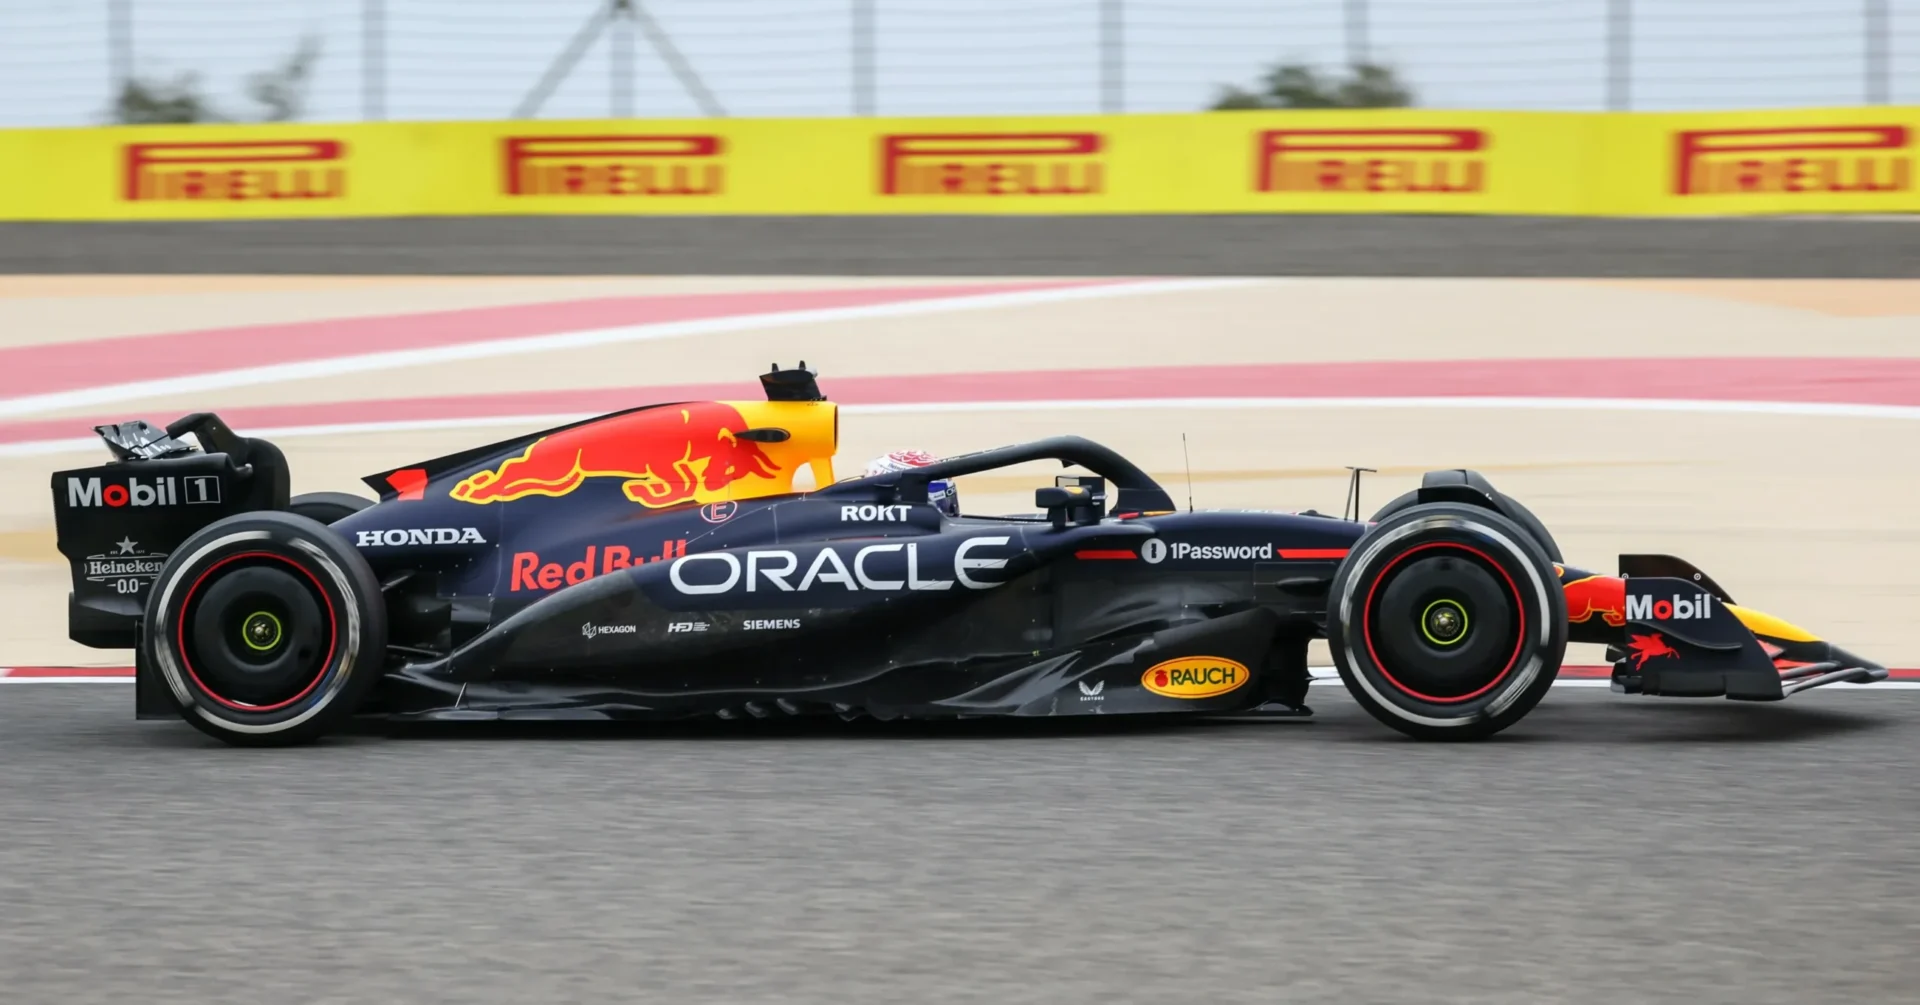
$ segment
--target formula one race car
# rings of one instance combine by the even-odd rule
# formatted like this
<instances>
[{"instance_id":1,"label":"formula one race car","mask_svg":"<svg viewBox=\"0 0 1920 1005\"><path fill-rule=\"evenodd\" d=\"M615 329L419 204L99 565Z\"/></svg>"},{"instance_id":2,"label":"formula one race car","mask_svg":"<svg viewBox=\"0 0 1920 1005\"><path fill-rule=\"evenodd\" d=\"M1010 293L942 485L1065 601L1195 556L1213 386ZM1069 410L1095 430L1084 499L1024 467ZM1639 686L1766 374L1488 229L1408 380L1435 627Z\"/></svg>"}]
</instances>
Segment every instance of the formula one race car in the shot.
<instances>
[{"instance_id":1,"label":"formula one race car","mask_svg":"<svg viewBox=\"0 0 1920 1005\"><path fill-rule=\"evenodd\" d=\"M1743 608L1702 572L1671 556L1621 556L1619 577L1569 568L1540 520L1471 471L1439 471L1365 521L1308 512L1180 511L1159 484L1115 451L1076 436L1041 440L835 482L838 413L804 365L760 377L767 400L683 402L636 408L369 476L379 502L334 492L290 498L287 460L272 443L235 434L213 414L191 414L161 430L139 421L96 427L117 460L52 476L59 546L72 563L69 636L87 646L135 649L138 717L181 717L236 745L306 742L363 715L398 721L802 716L945 717L1306 712L1309 640L1327 638L1341 679L1366 711L1400 732L1427 739L1485 738L1523 718L1555 679L1569 639L1611 646L1616 691L1770 701L1823 683L1884 680L1886 671L1780 620ZM1034 460L1083 468L1036 490L1037 514L964 516L929 503L929 485ZM817 488L794 491L803 466Z\"/></svg>"}]
</instances>

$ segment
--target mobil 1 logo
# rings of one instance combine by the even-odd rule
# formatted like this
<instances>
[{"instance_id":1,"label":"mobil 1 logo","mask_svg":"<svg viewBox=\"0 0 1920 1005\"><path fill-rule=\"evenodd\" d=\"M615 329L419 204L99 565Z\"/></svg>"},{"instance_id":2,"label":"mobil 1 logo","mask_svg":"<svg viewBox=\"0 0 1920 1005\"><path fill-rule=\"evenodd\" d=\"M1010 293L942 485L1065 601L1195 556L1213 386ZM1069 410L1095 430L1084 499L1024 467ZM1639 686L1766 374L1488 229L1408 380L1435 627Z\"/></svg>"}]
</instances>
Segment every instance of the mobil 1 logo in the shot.
<instances>
[{"instance_id":1,"label":"mobil 1 logo","mask_svg":"<svg viewBox=\"0 0 1920 1005\"><path fill-rule=\"evenodd\" d=\"M220 479L218 475L186 475L143 478L135 476L121 477L67 476L65 498L67 507L77 509L101 508L110 509L160 507L197 504L217 505L222 502Z\"/></svg>"}]
</instances>

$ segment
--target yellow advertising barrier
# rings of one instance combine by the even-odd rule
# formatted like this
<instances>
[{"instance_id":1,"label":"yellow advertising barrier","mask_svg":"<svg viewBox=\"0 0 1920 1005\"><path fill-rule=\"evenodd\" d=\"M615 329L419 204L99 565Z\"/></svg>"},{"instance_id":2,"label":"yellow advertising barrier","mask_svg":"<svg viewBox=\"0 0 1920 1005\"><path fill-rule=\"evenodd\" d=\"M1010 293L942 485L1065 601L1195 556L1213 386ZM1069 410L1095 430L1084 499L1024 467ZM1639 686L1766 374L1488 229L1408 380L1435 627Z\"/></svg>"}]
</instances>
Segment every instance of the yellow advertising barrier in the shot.
<instances>
[{"instance_id":1,"label":"yellow advertising barrier","mask_svg":"<svg viewBox=\"0 0 1920 1005\"><path fill-rule=\"evenodd\" d=\"M1879 108L1694 114L1578 114L1404 110L1251 112L1030 118L383 123L334 125L210 126L0 131L0 220L137 220L525 214L776 214L780 215L1277 213L1504 214L1637 216L1920 212L1914 185L1918 108Z\"/></svg>"}]
</instances>

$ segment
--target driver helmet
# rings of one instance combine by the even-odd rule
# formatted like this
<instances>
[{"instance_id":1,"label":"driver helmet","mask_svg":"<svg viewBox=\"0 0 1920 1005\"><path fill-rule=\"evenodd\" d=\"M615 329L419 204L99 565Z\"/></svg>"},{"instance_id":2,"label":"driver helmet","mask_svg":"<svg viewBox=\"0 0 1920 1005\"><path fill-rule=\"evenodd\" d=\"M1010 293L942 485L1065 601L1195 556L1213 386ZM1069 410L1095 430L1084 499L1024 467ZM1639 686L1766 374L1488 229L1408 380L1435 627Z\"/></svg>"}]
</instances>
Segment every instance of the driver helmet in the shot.
<instances>
[{"instance_id":1,"label":"driver helmet","mask_svg":"<svg viewBox=\"0 0 1920 1005\"><path fill-rule=\"evenodd\" d=\"M925 450L896 450L874 459L867 466L865 473L867 477L903 471L932 464L938 459ZM947 516L956 518L959 514L957 488L952 481L943 479L928 482L929 502Z\"/></svg>"}]
</instances>

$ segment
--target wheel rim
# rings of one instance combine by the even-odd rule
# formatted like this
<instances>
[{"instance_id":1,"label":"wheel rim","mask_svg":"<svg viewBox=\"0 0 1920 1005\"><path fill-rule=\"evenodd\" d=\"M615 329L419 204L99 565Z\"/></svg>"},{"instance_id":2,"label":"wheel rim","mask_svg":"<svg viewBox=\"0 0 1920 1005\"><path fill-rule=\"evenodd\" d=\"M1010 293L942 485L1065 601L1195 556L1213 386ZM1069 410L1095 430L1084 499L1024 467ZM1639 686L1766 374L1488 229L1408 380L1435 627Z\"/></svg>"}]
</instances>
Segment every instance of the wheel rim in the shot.
<instances>
[{"instance_id":1,"label":"wheel rim","mask_svg":"<svg viewBox=\"0 0 1920 1005\"><path fill-rule=\"evenodd\" d=\"M291 558L268 552L250 552L228 557L208 568L189 588L182 603L177 640L184 669L202 694L217 704L238 712L267 713L286 708L311 695L326 677L333 662L338 631L332 600L309 570Z\"/></svg>"},{"instance_id":2,"label":"wheel rim","mask_svg":"<svg viewBox=\"0 0 1920 1005\"><path fill-rule=\"evenodd\" d=\"M1413 547L1393 557L1373 581L1362 610L1362 633L1371 661L1387 683L1407 697L1430 704L1459 704L1486 695L1511 674L1525 646L1526 615L1520 593L1510 574L1482 550L1462 543L1438 542Z\"/></svg>"}]
</instances>

